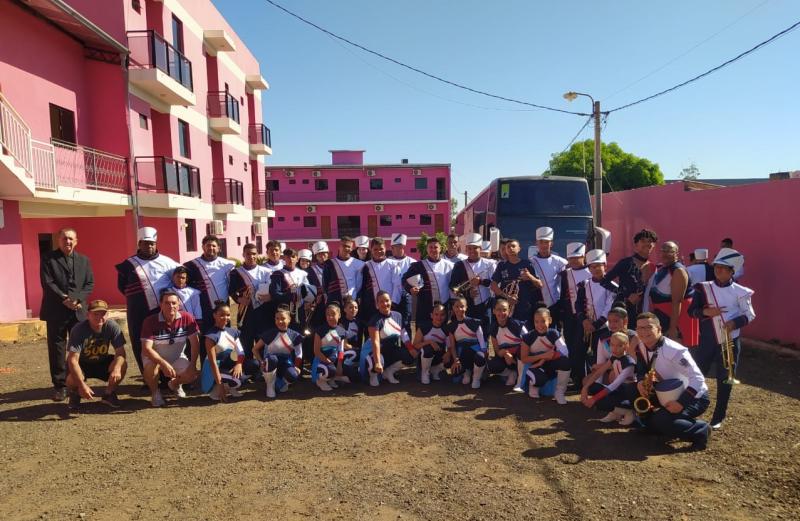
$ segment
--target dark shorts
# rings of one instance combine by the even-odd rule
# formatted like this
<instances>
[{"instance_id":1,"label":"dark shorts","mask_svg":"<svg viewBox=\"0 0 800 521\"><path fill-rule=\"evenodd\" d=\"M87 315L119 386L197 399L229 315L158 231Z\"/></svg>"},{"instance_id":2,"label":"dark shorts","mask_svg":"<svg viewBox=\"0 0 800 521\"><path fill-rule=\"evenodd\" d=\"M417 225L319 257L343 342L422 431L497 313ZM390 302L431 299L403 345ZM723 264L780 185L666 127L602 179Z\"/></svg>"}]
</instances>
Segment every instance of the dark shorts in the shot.
<instances>
[{"instance_id":1,"label":"dark shorts","mask_svg":"<svg viewBox=\"0 0 800 521\"><path fill-rule=\"evenodd\" d=\"M114 356L108 356L106 357L101 357L95 360L83 360L79 361L79 365L84 375L85 379L97 379L105 381L108 381L109 373L109 368L114 359Z\"/></svg>"}]
</instances>

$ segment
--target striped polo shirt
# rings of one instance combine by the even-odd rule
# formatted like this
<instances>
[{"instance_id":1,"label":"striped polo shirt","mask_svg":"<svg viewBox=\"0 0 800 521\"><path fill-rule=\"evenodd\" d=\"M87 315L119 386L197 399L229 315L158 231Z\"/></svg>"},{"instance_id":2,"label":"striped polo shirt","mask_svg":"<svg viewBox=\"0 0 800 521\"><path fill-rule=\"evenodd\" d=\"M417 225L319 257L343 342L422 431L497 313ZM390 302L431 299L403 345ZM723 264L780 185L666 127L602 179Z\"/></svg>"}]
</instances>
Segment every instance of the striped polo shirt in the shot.
<instances>
[{"instance_id":1,"label":"striped polo shirt","mask_svg":"<svg viewBox=\"0 0 800 521\"><path fill-rule=\"evenodd\" d=\"M167 323L162 313L147 317L143 323L141 333L141 338L153 341L153 348L159 355L169 362L173 361L182 356L185 347L189 338L198 333L198 327L192 315L184 311L179 311L179 315L171 325Z\"/></svg>"}]
</instances>

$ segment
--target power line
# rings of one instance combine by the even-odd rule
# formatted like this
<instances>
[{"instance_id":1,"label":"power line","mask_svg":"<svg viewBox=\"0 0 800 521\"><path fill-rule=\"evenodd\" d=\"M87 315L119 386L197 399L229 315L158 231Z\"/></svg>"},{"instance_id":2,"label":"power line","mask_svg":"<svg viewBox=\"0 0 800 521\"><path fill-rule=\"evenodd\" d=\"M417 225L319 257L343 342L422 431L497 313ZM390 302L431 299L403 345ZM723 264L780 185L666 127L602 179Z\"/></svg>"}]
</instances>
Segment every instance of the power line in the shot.
<instances>
[{"instance_id":1,"label":"power line","mask_svg":"<svg viewBox=\"0 0 800 521\"><path fill-rule=\"evenodd\" d=\"M368 53L412 71L448 85L476 94L500 100L549 111L580 116L588 116L588 113L576 112L538 104L490 93L448 80L434 74L430 73L368 48L330 31L291 11L276 2L272 0L264 0L268 3L280 10L302 22L330 36Z\"/></svg>"},{"instance_id":2,"label":"power line","mask_svg":"<svg viewBox=\"0 0 800 521\"><path fill-rule=\"evenodd\" d=\"M594 117L590 115L586 121L580 129L570 141L564 148L560 154L562 154L567 151L581 134L592 120Z\"/></svg>"},{"instance_id":3,"label":"power line","mask_svg":"<svg viewBox=\"0 0 800 521\"><path fill-rule=\"evenodd\" d=\"M795 29L800 25L800 20L789 27L783 30L764 41L717 66L703 73L683 82L662 91L630 103L615 108L608 111L610 113L628 108L671 92L709 75L733 63L765 46Z\"/></svg>"}]
</instances>

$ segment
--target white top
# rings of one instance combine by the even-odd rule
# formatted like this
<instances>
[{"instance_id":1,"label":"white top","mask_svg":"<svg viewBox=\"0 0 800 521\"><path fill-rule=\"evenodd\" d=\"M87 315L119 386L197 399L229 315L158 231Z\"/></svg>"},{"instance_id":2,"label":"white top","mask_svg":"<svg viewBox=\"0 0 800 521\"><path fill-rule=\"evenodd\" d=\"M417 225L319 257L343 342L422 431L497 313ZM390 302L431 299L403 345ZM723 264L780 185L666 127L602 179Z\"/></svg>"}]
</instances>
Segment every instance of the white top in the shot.
<instances>
[{"instance_id":1,"label":"white top","mask_svg":"<svg viewBox=\"0 0 800 521\"><path fill-rule=\"evenodd\" d=\"M227 301L229 296L228 287L228 278L230 271L235 268L235 262L220 256L212 261L207 261L200 257L195 260L204 268L207 275L213 285L217 295L220 300Z\"/></svg>"},{"instance_id":2,"label":"white top","mask_svg":"<svg viewBox=\"0 0 800 521\"><path fill-rule=\"evenodd\" d=\"M198 323L202 318L202 308L200 300L201 291L188 286L179 289L173 285L170 289L176 293L177 293L182 305L182 309L193 316Z\"/></svg>"},{"instance_id":3,"label":"white top","mask_svg":"<svg viewBox=\"0 0 800 521\"><path fill-rule=\"evenodd\" d=\"M332 260L338 266L345 278L347 285L347 294L355 299L357 296L362 286L362 269L365 263L359 259L351 257L344 261L337 257L332 258Z\"/></svg>"},{"instance_id":4,"label":"white top","mask_svg":"<svg viewBox=\"0 0 800 521\"><path fill-rule=\"evenodd\" d=\"M493 274L496 267L496 263L488 259L480 258L477 262L473 263L466 259L462 261L467 269L467 273L469 277L479 276L481 280L487 279L491 280ZM482 285L478 286L479 297L477 300L477 305L486 302L492 295L490 288Z\"/></svg>"},{"instance_id":5,"label":"white top","mask_svg":"<svg viewBox=\"0 0 800 521\"><path fill-rule=\"evenodd\" d=\"M703 375L686 347L666 337L663 337L663 345L655 350L658 354L653 367L658 375L660 380L679 379L687 386L696 390L696 397L701 397L707 394L708 388ZM638 347L640 354L648 364L652 356L652 352L647 352L644 344L640 342Z\"/></svg>"},{"instance_id":6,"label":"white top","mask_svg":"<svg viewBox=\"0 0 800 521\"><path fill-rule=\"evenodd\" d=\"M529 260L533 266L536 277L542 281L543 285L542 292L545 304L549 307L559 301L561 288L559 275L567 266L567 260L555 254L552 254L547 257L543 258L537 255L530 255Z\"/></svg>"},{"instance_id":7,"label":"white top","mask_svg":"<svg viewBox=\"0 0 800 521\"><path fill-rule=\"evenodd\" d=\"M386 291L390 294L391 298L394 303L399 303L402 292L402 287L399 283L398 265L386 259L379 262L372 260L365 262L366 274L361 276L370 278L374 288L377 282L377 290L373 289L373 293L380 291Z\"/></svg>"}]
</instances>

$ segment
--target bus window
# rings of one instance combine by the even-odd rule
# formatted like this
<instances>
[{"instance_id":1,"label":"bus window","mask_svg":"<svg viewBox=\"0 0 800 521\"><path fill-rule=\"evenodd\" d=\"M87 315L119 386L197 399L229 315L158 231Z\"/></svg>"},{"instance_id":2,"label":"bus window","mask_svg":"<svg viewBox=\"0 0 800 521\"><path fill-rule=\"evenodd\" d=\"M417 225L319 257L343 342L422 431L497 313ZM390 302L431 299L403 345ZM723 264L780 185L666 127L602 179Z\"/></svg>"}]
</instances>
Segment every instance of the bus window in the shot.
<instances>
[{"instance_id":1,"label":"bus window","mask_svg":"<svg viewBox=\"0 0 800 521\"><path fill-rule=\"evenodd\" d=\"M505 216L524 215L549 215L553 216L566 215L591 215L591 206L589 201L587 184L576 182L550 181L543 180L537 182L513 181L500 183L500 203L498 207L498 213Z\"/></svg>"}]
</instances>

